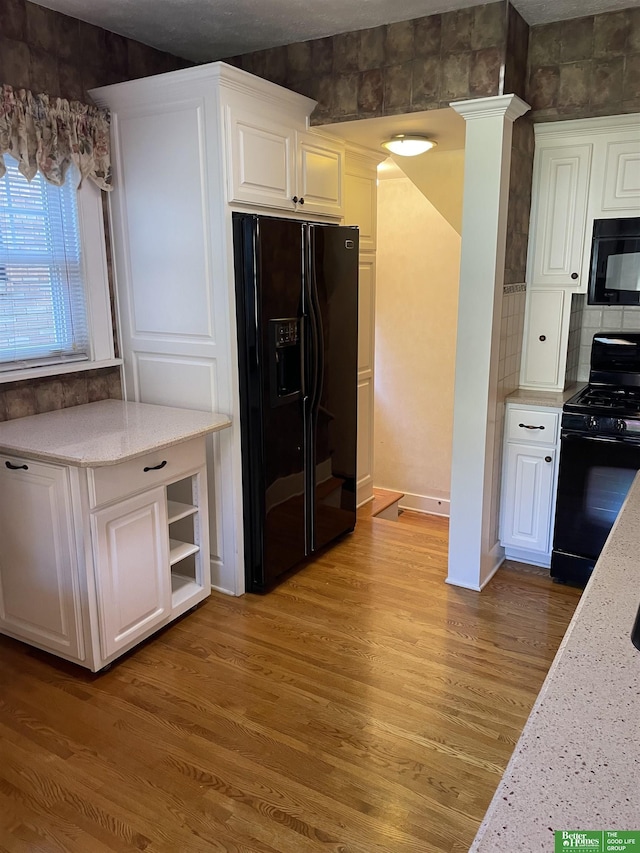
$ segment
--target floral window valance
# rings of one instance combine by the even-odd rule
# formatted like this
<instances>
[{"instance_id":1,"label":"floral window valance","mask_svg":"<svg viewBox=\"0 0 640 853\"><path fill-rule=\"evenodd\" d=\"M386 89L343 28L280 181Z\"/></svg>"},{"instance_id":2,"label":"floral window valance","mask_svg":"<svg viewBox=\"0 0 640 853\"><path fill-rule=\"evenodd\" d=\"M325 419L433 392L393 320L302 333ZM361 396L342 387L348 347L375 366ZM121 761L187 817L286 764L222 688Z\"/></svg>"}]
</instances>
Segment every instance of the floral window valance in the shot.
<instances>
[{"instance_id":1,"label":"floral window valance","mask_svg":"<svg viewBox=\"0 0 640 853\"><path fill-rule=\"evenodd\" d=\"M82 180L89 177L101 190L111 190L110 139L109 135L110 117L107 111L75 101L52 97L45 94L35 95L29 91L3 85L0 94L0 178L6 173L3 154L8 153L18 161L20 172L30 181L38 170L52 185L63 185L69 164L76 164Z\"/></svg>"}]
</instances>

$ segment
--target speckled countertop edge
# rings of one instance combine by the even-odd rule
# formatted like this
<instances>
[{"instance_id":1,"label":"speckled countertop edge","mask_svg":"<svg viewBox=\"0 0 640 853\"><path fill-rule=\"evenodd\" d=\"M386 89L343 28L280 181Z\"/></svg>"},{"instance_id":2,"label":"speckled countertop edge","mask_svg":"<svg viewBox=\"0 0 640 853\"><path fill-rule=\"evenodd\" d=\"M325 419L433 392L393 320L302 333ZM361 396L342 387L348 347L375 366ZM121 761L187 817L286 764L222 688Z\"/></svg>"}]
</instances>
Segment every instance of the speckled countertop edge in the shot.
<instances>
[{"instance_id":1,"label":"speckled countertop edge","mask_svg":"<svg viewBox=\"0 0 640 853\"><path fill-rule=\"evenodd\" d=\"M554 848L553 830L640 829L640 654L631 643L630 634L640 601L640 473L636 478L578 606L490 806L470 849L471 853L499 853L521 849L531 853L551 853Z\"/></svg>"},{"instance_id":2,"label":"speckled countertop edge","mask_svg":"<svg viewBox=\"0 0 640 853\"><path fill-rule=\"evenodd\" d=\"M83 467L98 467L117 464L230 426L231 420L227 415L117 400L105 400L0 423L0 452L31 459Z\"/></svg>"},{"instance_id":3,"label":"speckled countertop edge","mask_svg":"<svg viewBox=\"0 0 640 853\"><path fill-rule=\"evenodd\" d=\"M505 402L513 404L555 408L562 408L565 402L573 396L587 384L582 382L570 385L563 391L554 392L552 391L542 391L527 389L518 389L505 398Z\"/></svg>"}]
</instances>

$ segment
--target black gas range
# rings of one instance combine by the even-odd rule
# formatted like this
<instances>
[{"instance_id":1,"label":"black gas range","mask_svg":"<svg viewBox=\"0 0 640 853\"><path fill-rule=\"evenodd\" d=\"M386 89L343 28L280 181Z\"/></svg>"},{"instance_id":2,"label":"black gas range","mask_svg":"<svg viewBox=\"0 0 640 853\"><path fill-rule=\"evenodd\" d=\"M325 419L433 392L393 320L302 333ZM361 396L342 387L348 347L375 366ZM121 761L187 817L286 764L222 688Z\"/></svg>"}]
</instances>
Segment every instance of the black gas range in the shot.
<instances>
[{"instance_id":1,"label":"black gas range","mask_svg":"<svg viewBox=\"0 0 640 853\"><path fill-rule=\"evenodd\" d=\"M640 439L640 388L631 387L589 385L569 400L564 406L562 424L563 428L585 431L591 434L612 435L622 437L636 437Z\"/></svg>"},{"instance_id":2,"label":"black gas range","mask_svg":"<svg viewBox=\"0 0 640 853\"><path fill-rule=\"evenodd\" d=\"M598 333L593 337L589 383L563 406L559 475L551 568L551 575L556 580L583 585L587 582L630 486L640 466L640 333Z\"/></svg>"}]
</instances>

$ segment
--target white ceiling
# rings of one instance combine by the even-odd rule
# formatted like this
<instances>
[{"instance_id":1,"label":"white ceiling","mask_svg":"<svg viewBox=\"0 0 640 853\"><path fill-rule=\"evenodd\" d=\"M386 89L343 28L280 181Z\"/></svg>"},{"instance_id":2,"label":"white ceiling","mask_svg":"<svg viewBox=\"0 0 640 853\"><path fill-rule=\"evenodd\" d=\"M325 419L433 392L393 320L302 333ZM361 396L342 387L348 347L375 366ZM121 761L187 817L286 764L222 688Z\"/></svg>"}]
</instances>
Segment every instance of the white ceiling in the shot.
<instances>
[{"instance_id":1,"label":"white ceiling","mask_svg":"<svg viewBox=\"0 0 640 853\"><path fill-rule=\"evenodd\" d=\"M206 62L256 50L335 34L477 5L482 0L37 0L39 4L196 62ZM531 26L607 11L614 11L637 5L638 0L512 0L513 4Z\"/></svg>"}]
</instances>

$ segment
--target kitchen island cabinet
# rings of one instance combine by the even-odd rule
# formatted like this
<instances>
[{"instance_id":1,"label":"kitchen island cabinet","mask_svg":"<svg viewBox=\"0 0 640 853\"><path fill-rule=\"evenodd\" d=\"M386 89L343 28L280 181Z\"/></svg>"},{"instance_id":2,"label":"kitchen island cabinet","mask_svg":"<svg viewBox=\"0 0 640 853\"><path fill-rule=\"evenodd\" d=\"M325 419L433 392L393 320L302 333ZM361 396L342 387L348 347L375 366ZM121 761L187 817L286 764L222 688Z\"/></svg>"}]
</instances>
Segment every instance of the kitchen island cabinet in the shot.
<instances>
[{"instance_id":1,"label":"kitchen island cabinet","mask_svg":"<svg viewBox=\"0 0 640 853\"><path fill-rule=\"evenodd\" d=\"M0 557L0 631L96 671L207 597L211 588L210 579L205 435L229 426L227 416L110 400L0 424L0 538L4 545Z\"/></svg>"},{"instance_id":2,"label":"kitchen island cabinet","mask_svg":"<svg viewBox=\"0 0 640 853\"><path fill-rule=\"evenodd\" d=\"M76 661L82 656L82 637L80 619L80 597L68 475L64 466L0 455L0 631Z\"/></svg>"}]
</instances>

